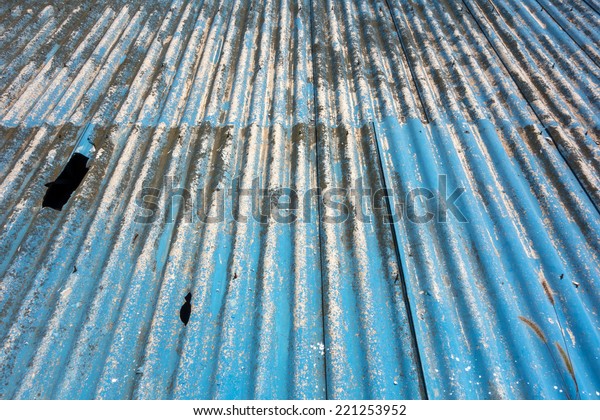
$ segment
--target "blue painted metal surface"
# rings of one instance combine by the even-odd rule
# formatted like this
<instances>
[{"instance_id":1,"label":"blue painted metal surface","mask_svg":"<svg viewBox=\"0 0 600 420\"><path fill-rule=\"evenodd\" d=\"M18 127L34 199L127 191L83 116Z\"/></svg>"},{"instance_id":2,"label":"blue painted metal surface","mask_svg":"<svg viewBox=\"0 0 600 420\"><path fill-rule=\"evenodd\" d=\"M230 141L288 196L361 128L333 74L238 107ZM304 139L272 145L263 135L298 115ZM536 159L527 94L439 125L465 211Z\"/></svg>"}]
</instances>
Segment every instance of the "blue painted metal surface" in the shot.
<instances>
[{"instance_id":1,"label":"blue painted metal surface","mask_svg":"<svg viewBox=\"0 0 600 420\"><path fill-rule=\"evenodd\" d=\"M560 1L456 0L437 2L388 0L316 1L305 0L128 2L117 0L84 6L80 2L10 1L0 5L0 397L9 398L600 398L600 71L600 6L593 0ZM231 215L251 214L253 207L244 195L223 196L232 187L250 190L256 181L271 193L283 187L297 190L301 221L279 224L275 219L236 221ZM56 178L74 151L91 157L89 173L61 212L41 206L46 183ZM387 188L394 194L371 205L370 224L357 219L358 203L348 204L344 223L332 223L332 188L350 190L358 185L373 191ZM160 216L149 223L140 222L141 198L150 187L157 190ZM457 187L465 190L454 203L466 219L437 217ZM205 224L195 213L203 204L212 211L224 207L225 221ZM192 293L192 314L187 326L179 320L179 310L188 291ZM433 220L415 222L431 211ZM399 218L389 224L389 209Z\"/></svg>"}]
</instances>

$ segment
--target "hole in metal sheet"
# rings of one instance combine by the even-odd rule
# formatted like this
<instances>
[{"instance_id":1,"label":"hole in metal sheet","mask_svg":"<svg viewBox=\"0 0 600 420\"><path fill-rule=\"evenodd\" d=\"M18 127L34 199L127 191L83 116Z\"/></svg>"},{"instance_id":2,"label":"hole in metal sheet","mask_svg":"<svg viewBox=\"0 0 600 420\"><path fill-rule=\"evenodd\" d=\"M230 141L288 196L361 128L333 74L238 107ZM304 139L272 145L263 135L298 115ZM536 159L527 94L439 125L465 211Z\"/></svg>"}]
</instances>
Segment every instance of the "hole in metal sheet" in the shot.
<instances>
[{"instance_id":1,"label":"hole in metal sheet","mask_svg":"<svg viewBox=\"0 0 600 420\"><path fill-rule=\"evenodd\" d=\"M185 297L185 302L182 306L180 310L180 318L182 322L183 322L186 326L189 321L191 313L191 303L192 295L190 291Z\"/></svg>"},{"instance_id":2,"label":"hole in metal sheet","mask_svg":"<svg viewBox=\"0 0 600 420\"><path fill-rule=\"evenodd\" d=\"M84 177L88 171L87 163L89 158L79 153L74 153L69 161L61 173L56 180L44 185L48 188L44 196L42 206L51 208L60 211L80 184Z\"/></svg>"}]
</instances>

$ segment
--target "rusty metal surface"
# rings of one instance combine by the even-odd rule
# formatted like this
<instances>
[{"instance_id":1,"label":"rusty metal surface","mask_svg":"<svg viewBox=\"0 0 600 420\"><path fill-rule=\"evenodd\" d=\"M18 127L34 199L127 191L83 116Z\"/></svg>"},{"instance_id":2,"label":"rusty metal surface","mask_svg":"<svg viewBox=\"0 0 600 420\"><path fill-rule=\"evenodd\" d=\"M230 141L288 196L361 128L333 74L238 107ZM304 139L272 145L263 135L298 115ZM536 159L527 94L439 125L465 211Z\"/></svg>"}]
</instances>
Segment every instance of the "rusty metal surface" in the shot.
<instances>
[{"instance_id":1,"label":"rusty metal surface","mask_svg":"<svg viewBox=\"0 0 600 420\"><path fill-rule=\"evenodd\" d=\"M185 1L127 2L116 0L83 5L78 2L10 1L0 4L0 397L6 398L600 398L600 4L594 0L296 1ZM61 210L42 206L48 182L56 181L74 153L89 158L89 172ZM257 206L264 210L285 191L296 191L297 221L251 217L256 204L244 194L257 186L269 196ZM335 195L366 189L368 219L361 218L362 204ZM222 209L224 220L209 223L198 214ZM179 311L191 292L191 316L185 325ZM157 207L143 204L148 191L154 191ZM460 214L444 212L454 204ZM145 217L152 207L157 217Z\"/></svg>"}]
</instances>

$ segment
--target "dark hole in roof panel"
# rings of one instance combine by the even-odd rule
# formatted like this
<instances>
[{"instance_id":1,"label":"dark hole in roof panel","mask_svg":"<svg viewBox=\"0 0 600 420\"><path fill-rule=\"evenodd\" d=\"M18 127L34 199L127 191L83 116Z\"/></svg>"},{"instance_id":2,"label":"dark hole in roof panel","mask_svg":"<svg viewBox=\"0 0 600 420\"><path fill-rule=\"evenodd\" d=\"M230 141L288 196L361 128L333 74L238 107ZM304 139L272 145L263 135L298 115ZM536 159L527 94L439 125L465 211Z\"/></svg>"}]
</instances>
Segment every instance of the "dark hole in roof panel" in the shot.
<instances>
[{"instance_id":1,"label":"dark hole in roof panel","mask_svg":"<svg viewBox=\"0 0 600 420\"><path fill-rule=\"evenodd\" d=\"M47 190L43 200L42 206L51 208L56 210L61 211L73 193L79 186L88 171L87 163L89 158L79 153L74 153L69 161L61 173L56 180L46 184Z\"/></svg>"},{"instance_id":2,"label":"dark hole in roof panel","mask_svg":"<svg viewBox=\"0 0 600 420\"><path fill-rule=\"evenodd\" d=\"M180 318L184 325L186 325L189 321L191 313L191 303L192 295L190 291L185 297L185 302L182 306L180 310Z\"/></svg>"}]
</instances>

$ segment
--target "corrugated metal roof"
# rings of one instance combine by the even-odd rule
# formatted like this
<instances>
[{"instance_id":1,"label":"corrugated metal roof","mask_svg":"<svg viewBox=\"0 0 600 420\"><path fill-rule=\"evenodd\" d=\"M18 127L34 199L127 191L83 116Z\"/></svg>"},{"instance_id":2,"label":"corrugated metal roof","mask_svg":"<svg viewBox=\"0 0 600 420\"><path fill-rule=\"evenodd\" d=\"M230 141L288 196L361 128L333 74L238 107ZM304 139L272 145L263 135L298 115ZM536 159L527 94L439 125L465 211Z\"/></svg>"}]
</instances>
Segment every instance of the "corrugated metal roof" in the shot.
<instances>
[{"instance_id":1,"label":"corrugated metal roof","mask_svg":"<svg viewBox=\"0 0 600 420\"><path fill-rule=\"evenodd\" d=\"M113 1L89 5L78 2L10 1L0 4L0 337L0 393L3 398L596 398L600 397L600 147L600 4L595 0L333 1ZM237 223L229 215L249 215L253 207L242 192L255 182L271 192L294 188L302 218L294 223L250 219ZM226 220L209 224L192 215L183 200L174 200L174 222L162 214L150 223L140 223L140 199L152 187L163 201L174 191L169 186L185 188L196 207L204 197L212 210L223 204ZM394 193L372 210L370 224L352 217L340 224L329 220L335 188L348 190L358 185L372 192L385 187ZM57 179L75 152L91 158L84 180L61 211L42 206L47 183ZM437 203L439 215L457 187L465 190L454 202L467 221L454 216L417 223ZM184 326L179 316L187 292L192 292L190 322ZM304 193L319 186L324 202ZM405 216L389 224L389 209ZM232 184L240 194L222 198ZM355 203L346 207L350 216L360 210Z\"/></svg>"}]
</instances>

